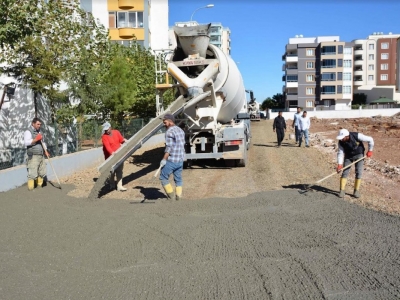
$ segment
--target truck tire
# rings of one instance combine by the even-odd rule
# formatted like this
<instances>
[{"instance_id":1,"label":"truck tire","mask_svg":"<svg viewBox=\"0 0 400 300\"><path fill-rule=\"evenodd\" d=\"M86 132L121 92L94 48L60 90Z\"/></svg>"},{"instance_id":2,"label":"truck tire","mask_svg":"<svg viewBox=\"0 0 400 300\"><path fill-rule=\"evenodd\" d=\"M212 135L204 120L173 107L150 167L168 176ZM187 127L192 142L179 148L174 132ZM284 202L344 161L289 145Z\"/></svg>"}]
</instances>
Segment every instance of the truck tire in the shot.
<instances>
[{"instance_id":1,"label":"truck tire","mask_svg":"<svg viewBox=\"0 0 400 300\"><path fill-rule=\"evenodd\" d=\"M244 147L244 157L245 158L236 160L236 166L239 167L244 167L246 166L248 157L247 156L247 147Z\"/></svg>"}]
</instances>

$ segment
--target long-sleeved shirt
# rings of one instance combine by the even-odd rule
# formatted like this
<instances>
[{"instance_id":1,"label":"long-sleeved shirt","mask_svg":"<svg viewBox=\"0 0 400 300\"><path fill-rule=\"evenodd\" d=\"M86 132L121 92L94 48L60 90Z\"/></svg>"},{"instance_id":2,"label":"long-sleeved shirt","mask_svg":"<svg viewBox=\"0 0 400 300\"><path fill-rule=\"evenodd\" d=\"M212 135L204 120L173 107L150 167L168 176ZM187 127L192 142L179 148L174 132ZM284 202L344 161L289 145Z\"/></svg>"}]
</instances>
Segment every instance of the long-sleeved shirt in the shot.
<instances>
[{"instance_id":1,"label":"long-sleeved shirt","mask_svg":"<svg viewBox=\"0 0 400 300\"><path fill-rule=\"evenodd\" d=\"M372 137L361 134L363 133L358 133L357 138L358 142L368 142L368 151L373 151L374 145L374 141ZM345 152L343 147L339 142L338 145L338 149L337 160L338 164L343 164L344 160Z\"/></svg>"},{"instance_id":2,"label":"long-sleeved shirt","mask_svg":"<svg viewBox=\"0 0 400 300\"><path fill-rule=\"evenodd\" d=\"M169 161L176 163L185 161L184 160L185 154L185 147L184 149L185 141L185 134L183 130L179 127L177 126L172 126L166 131L165 136L166 145L165 152L169 154L168 158L168 162Z\"/></svg>"},{"instance_id":3,"label":"long-sleeved shirt","mask_svg":"<svg viewBox=\"0 0 400 300\"><path fill-rule=\"evenodd\" d=\"M295 113L294 116L294 126L297 127L299 126L299 120L301 117L301 112L299 113Z\"/></svg>"},{"instance_id":4,"label":"long-sleeved shirt","mask_svg":"<svg viewBox=\"0 0 400 300\"><path fill-rule=\"evenodd\" d=\"M119 149L121 145L125 141L121 134L118 130L111 130L111 134L104 133L102 136L103 150L104 155L106 159Z\"/></svg>"},{"instance_id":5,"label":"long-sleeved shirt","mask_svg":"<svg viewBox=\"0 0 400 300\"><path fill-rule=\"evenodd\" d=\"M32 133L28 130L27 129L24 133L24 145L27 147L32 145L33 137L32 138ZM42 138L41 142L44 146L45 148L46 146L46 145L43 141L43 140Z\"/></svg>"},{"instance_id":6,"label":"long-sleeved shirt","mask_svg":"<svg viewBox=\"0 0 400 300\"><path fill-rule=\"evenodd\" d=\"M303 116L298 119L298 128L301 130L309 130L310 128L310 118L308 116L304 117Z\"/></svg>"},{"instance_id":7,"label":"long-sleeved shirt","mask_svg":"<svg viewBox=\"0 0 400 300\"><path fill-rule=\"evenodd\" d=\"M278 116L274 119L273 128L273 129L277 129L275 128L282 129L282 128L286 129L286 122L284 118L285 117Z\"/></svg>"}]
</instances>

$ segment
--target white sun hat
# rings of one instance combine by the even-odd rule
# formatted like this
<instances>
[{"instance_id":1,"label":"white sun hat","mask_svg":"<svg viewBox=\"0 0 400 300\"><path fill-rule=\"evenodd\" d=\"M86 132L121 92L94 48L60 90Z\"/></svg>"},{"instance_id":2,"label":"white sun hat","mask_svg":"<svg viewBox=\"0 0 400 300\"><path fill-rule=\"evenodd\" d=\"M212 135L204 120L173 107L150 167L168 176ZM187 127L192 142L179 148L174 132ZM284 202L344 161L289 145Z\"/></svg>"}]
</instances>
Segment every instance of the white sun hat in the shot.
<instances>
[{"instance_id":1,"label":"white sun hat","mask_svg":"<svg viewBox=\"0 0 400 300\"><path fill-rule=\"evenodd\" d=\"M344 137L349 136L349 131L346 129L342 129L339 131L339 135L335 138L341 141Z\"/></svg>"}]
</instances>

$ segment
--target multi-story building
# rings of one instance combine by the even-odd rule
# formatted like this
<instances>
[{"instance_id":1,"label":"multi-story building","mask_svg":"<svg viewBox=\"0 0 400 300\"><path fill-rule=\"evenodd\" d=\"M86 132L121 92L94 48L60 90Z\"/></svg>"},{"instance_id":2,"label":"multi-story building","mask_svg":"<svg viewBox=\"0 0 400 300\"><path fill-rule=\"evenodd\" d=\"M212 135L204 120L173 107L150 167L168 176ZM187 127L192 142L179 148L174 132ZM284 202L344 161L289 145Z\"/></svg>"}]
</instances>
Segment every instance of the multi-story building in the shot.
<instances>
[{"instance_id":1,"label":"multi-story building","mask_svg":"<svg viewBox=\"0 0 400 300\"><path fill-rule=\"evenodd\" d=\"M225 54L230 55L231 53L231 42L230 35L231 33L229 28L223 27L221 23L211 23L210 30L210 43L220 48ZM169 35L169 48L173 50L176 46L176 39L172 28L170 28ZM188 26L196 26L200 24L195 21L189 21L187 22L176 22L174 26L181 26L179 27Z\"/></svg>"},{"instance_id":2,"label":"multi-story building","mask_svg":"<svg viewBox=\"0 0 400 300\"><path fill-rule=\"evenodd\" d=\"M156 49L164 49L168 48L168 0L161 1L141 0L81 0L81 6L86 12L90 13L103 25L109 30L110 40L128 46L135 40L139 44L147 48Z\"/></svg>"},{"instance_id":3,"label":"multi-story building","mask_svg":"<svg viewBox=\"0 0 400 300\"><path fill-rule=\"evenodd\" d=\"M363 93L367 95L367 102L378 99L383 96L400 102L400 93L398 85L398 74L399 72L396 61L399 62L399 34L394 35L390 33L386 35L380 32L368 36L367 39L358 39L353 41L354 47L354 60L355 64L354 73L354 93Z\"/></svg>"},{"instance_id":4,"label":"multi-story building","mask_svg":"<svg viewBox=\"0 0 400 300\"><path fill-rule=\"evenodd\" d=\"M307 38L300 36L294 38L290 38L285 53L281 58L285 62L282 67L285 74L282 79L286 83L283 87L283 93L286 99L286 107L294 111L297 106L303 107L306 110L345 110L351 108L352 94L353 63L352 48L352 44L340 41L338 36L313 37Z\"/></svg>"},{"instance_id":5,"label":"multi-story building","mask_svg":"<svg viewBox=\"0 0 400 300\"><path fill-rule=\"evenodd\" d=\"M396 93L400 93L400 66L398 66L396 72ZM400 37L398 38L397 39L397 64L400 64Z\"/></svg>"}]
</instances>

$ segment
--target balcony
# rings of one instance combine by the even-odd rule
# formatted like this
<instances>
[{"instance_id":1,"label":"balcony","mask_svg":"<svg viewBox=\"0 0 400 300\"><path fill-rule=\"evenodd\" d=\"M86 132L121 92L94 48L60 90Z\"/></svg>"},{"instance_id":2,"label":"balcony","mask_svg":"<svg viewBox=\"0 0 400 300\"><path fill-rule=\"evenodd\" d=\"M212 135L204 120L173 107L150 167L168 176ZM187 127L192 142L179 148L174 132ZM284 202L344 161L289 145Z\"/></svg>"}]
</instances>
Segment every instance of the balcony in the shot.
<instances>
[{"instance_id":1,"label":"balcony","mask_svg":"<svg viewBox=\"0 0 400 300\"><path fill-rule=\"evenodd\" d=\"M298 94L296 93L290 93L292 94L287 93L286 96L286 100L292 101L297 100L298 100Z\"/></svg>"},{"instance_id":2,"label":"balcony","mask_svg":"<svg viewBox=\"0 0 400 300\"><path fill-rule=\"evenodd\" d=\"M119 37L124 38L131 38L135 36L135 29L133 28L118 28Z\"/></svg>"},{"instance_id":3,"label":"balcony","mask_svg":"<svg viewBox=\"0 0 400 300\"><path fill-rule=\"evenodd\" d=\"M296 65L287 65L286 69L289 70L297 70L298 68L298 66Z\"/></svg>"},{"instance_id":4,"label":"balcony","mask_svg":"<svg viewBox=\"0 0 400 300\"><path fill-rule=\"evenodd\" d=\"M362 77L356 77L358 78L354 78L354 86L359 86L363 85L364 81L363 81Z\"/></svg>"},{"instance_id":5,"label":"balcony","mask_svg":"<svg viewBox=\"0 0 400 300\"><path fill-rule=\"evenodd\" d=\"M297 81L295 82L286 82L286 87L289 88L298 88L298 83Z\"/></svg>"},{"instance_id":6,"label":"balcony","mask_svg":"<svg viewBox=\"0 0 400 300\"><path fill-rule=\"evenodd\" d=\"M336 52L321 52L321 55L336 55Z\"/></svg>"},{"instance_id":7,"label":"balcony","mask_svg":"<svg viewBox=\"0 0 400 300\"><path fill-rule=\"evenodd\" d=\"M361 67L364 63L362 59L357 59L359 60L354 60L354 65L356 66L360 66L361 64Z\"/></svg>"},{"instance_id":8,"label":"balcony","mask_svg":"<svg viewBox=\"0 0 400 300\"><path fill-rule=\"evenodd\" d=\"M134 8L134 4L135 0L118 0L118 7L121 9L130 9Z\"/></svg>"},{"instance_id":9,"label":"balcony","mask_svg":"<svg viewBox=\"0 0 400 300\"><path fill-rule=\"evenodd\" d=\"M362 69L360 71L359 69L354 71L354 75L363 75L363 73L364 73Z\"/></svg>"},{"instance_id":10,"label":"balcony","mask_svg":"<svg viewBox=\"0 0 400 300\"><path fill-rule=\"evenodd\" d=\"M298 62L298 58L297 54L295 55L288 55L286 56L286 60L287 64L289 62Z\"/></svg>"},{"instance_id":11,"label":"balcony","mask_svg":"<svg viewBox=\"0 0 400 300\"><path fill-rule=\"evenodd\" d=\"M364 53L363 49L361 48L355 48L354 51L354 55L363 55Z\"/></svg>"},{"instance_id":12,"label":"balcony","mask_svg":"<svg viewBox=\"0 0 400 300\"><path fill-rule=\"evenodd\" d=\"M283 64L282 67L282 71L285 71L286 69L286 64Z\"/></svg>"}]
</instances>

